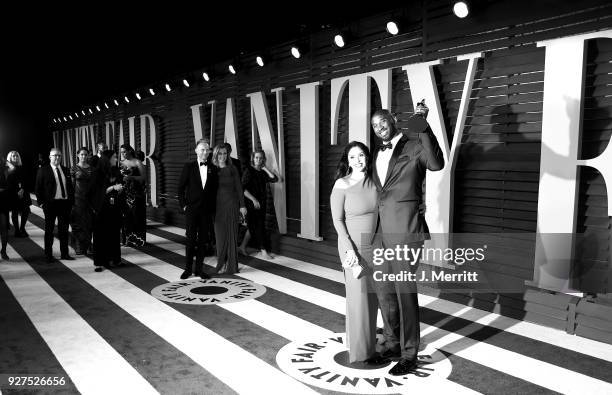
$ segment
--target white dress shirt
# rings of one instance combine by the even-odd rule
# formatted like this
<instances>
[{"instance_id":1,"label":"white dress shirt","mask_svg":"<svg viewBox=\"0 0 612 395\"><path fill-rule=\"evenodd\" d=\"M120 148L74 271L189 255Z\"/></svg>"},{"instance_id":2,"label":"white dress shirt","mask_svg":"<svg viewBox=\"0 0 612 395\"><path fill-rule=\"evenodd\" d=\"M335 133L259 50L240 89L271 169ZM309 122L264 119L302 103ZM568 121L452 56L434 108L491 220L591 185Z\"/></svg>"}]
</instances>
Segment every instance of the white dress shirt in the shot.
<instances>
[{"instance_id":1,"label":"white dress shirt","mask_svg":"<svg viewBox=\"0 0 612 395\"><path fill-rule=\"evenodd\" d=\"M53 174L55 178L56 184L55 200L56 199L67 199L67 190L66 179L61 167L62 166L55 166L51 165ZM62 197L61 189L56 169L57 167L62 178L62 185L64 186L65 196L66 197Z\"/></svg>"},{"instance_id":2,"label":"white dress shirt","mask_svg":"<svg viewBox=\"0 0 612 395\"><path fill-rule=\"evenodd\" d=\"M208 165L204 164L205 165L200 166L200 161L197 161L199 168L200 175L203 189L204 189L207 181Z\"/></svg>"},{"instance_id":3,"label":"white dress shirt","mask_svg":"<svg viewBox=\"0 0 612 395\"><path fill-rule=\"evenodd\" d=\"M378 155L376 161L376 166L377 174L380 180L382 186L385 184L389 163L397 143L403 134L400 131L396 136L392 138L390 142L392 145L391 149L386 149L383 151L378 152Z\"/></svg>"}]
</instances>

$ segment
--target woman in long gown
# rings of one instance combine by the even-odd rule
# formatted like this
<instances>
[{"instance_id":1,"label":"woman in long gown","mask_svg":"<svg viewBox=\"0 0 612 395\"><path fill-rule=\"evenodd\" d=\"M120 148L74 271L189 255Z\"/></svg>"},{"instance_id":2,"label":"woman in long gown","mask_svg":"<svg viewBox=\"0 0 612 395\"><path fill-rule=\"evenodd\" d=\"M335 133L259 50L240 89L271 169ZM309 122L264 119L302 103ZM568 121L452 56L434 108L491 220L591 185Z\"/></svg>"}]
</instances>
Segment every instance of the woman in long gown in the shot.
<instances>
[{"instance_id":1,"label":"woman in long gown","mask_svg":"<svg viewBox=\"0 0 612 395\"><path fill-rule=\"evenodd\" d=\"M334 226L338 235L338 250L344 271L346 294L346 333L350 362L365 361L375 355L376 336L377 298L367 281L372 259L372 246L367 235L372 234L377 216L377 194L375 186L370 177L370 158L368 148L362 143L353 141L346 146L337 168L336 180L330 198L330 204Z\"/></svg>"},{"instance_id":2,"label":"woman in long gown","mask_svg":"<svg viewBox=\"0 0 612 395\"><path fill-rule=\"evenodd\" d=\"M92 179L92 173L93 169L88 162L89 150L85 147L78 149L78 163L72 166L70 172L75 191L75 201L71 212L70 221L74 243L75 251L77 255L83 255L87 253L92 241L93 223L93 212L88 197Z\"/></svg>"},{"instance_id":3,"label":"woman in long gown","mask_svg":"<svg viewBox=\"0 0 612 395\"><path fill-rule=\"evenodd\" d=\"M27 191L25 183L25 175L23 169L22 161L20 155L17 151L10 151L7 156L8 176L8 182L12 201L10 205L11 209L11 217L13 225L15 229L15 237L28 237L25 227L30 213L30 206L32 203L29 192ZM19 220L19 214L21 217L21 223Z\"/></svg>"},{"instance_id":4,"label":"woman in long gown","mask_svg":"<svg viewBox=\"0 0 612 395\"><path fill-rule=\"evenodd\" d=\"M0 158L0 241L1 245L0 252L0 257L4 260L10 260L6 252L8 237L8 220L10 200L10 191L8 181L8 167L2 158Z\"/></svg>"},{"instance_id":5,"label":"woman in long gown","mask_svg":"<svg viewBox=\"0 0 612 395\"><path fill-rule=\"evenodd\" d=\"M247 213L241 183L237 170L229 160L227 149L222 143L214 148L212 160L214 165L218 166L218 186L216 202L216 210L214 224L218 262L216 268L216 272L221 272L225 274L233 274L238 272L237 245L239 221L239 213L245 217Z\"/></svg>"},{"instance_id":6,"label":"woman in long gown","mask_svg":"<svg viewBox=\"0 0 612 395\"><path fill-rule=\"evenodd\" d=\"M146 178L144 166L140 160L136 157L134 149L129 144L125 144L120 147L120 151L122 159L121 164L121 170L124 181L125 207L124 218L124 231L127 245L134 247L140 247L144 245L146 241L146 199L145 188Z\"/></svg>"}]
</instances>

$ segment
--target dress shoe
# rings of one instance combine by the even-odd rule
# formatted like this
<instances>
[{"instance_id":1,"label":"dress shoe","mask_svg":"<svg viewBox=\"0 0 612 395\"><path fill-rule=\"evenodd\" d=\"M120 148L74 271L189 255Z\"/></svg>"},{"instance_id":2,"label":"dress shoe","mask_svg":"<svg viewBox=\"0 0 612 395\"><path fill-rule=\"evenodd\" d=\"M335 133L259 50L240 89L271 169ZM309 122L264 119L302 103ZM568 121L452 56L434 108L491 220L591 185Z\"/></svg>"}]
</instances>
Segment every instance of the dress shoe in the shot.
<instances>
[{"instance_id":1,"label":"dress shoe","mask_svg":"<svg viewBox=\"0 0 612 395\"><path fill-rule=\"evenodd\" d=\"M189 278L192 274L192 272L185 270L187 271L185 271L181 274L180 279L184 280L185 279Z\"/></svg>"},{"instance_id":2,"label":"dress shoe","mask_svg":"<svg viewBox=\"0 0 612 395\"><path fill-rule=\"evenodd\" d=\"M201 272L196 272L196 276L198 276L202 279L211 279L211 276L205 272L203 271L199 271Z\"/></svg>"},{"instance_id":3,"label":"dress shoe","mask_svg":"<svg viewBox=\"0 0 612 395\"><path fill-rule=\"evenodd\" d=\"M401 353L399 349L395 350L391 349L387 349L385 350L380 352L380 356L384 358L391 359L395 358L399 358L401 357Z\"/></svg>"},{"instance_id":4,"label":"dress shoe","mask_svg":"<svg viewBox=\"0 0 612 395\"><path fill-rule=\"evenodd\" d=\"M96 272L101 272L103 271L103 267L101 266L96 266L94 270Z\"/></svg>"},{"instance_id":5,"label":"dress shoe","mask_svg":"<svg viewBox=\"0 0 612 395\"><path fill-rule=\"evenodd\" d=\"M71 256L67 255L63 255L59 258L62 260L66 260L70 261L75 260L75 258Z\"/></svg>"},{"instance_id":6,"label":"dress shoe","mask_svg":"<svg viewBox=\"0 0 612 395\"><path fill-rule=\"evenodd\" d=\"M391 361L388 357L384 357L379 354L377 354L365 360L364 362L368 365L378 366L387 364Z\"/></svg>"},{"instance_id":7,"label":"dress shoe","mask_svg":"<svg viewBox=\"0 0 612 395\"><path fill-rule=\"evenodd\" d=\"M417 360L415 359L411 359L401 358L394 367L390 369L389 374L396 376L401 376L409 373L414 370L418 367Z\"/></svg>"}]
</instances>

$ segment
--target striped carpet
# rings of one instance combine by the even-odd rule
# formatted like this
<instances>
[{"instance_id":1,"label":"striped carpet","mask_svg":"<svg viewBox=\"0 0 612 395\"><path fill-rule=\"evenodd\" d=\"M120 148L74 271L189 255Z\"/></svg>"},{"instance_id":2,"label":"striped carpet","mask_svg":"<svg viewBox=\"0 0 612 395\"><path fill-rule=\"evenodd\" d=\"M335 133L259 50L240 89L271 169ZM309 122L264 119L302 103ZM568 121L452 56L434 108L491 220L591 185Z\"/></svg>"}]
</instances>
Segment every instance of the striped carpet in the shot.
<instances>
[{"instance_id":1,"label":"striped carpet","mask_svg":"<svg viewBox=\"0 0 612 395\"><path fill-rule=\"evenodd\" d=\"M268 261L253 257L241 257L241 274L227 277L251 281L266 287L265 293L257 298L213 305L198 305L163 302L150 294L153 288L179 280L184 257L184 229L156 223L150 223L145 246L139 249L122 248L122 257L127 266L95 274L91 258L79 257L73 261L45 262L43 251L43 212L32 206L33 212L27 228L31 238L10 240L8 251L11 261L0 261L0 391L11 393L6 385L7 375L34 375L63 376L68 380L62 388L44 387L42 393L129 394L223 394L227 393L280 394L317 393L469 393L549 393L612 394L612 346L421 294L421 332L425 346L423 364L415 375L395 378L384 373L390 368L372 369L346 366L343 342L345 304L342 272L325 267L280 256ZM215 266L215 258L207 258L206 264ZM59 257L59 246L56 239L54 255Z\"/></svg>"}]
</instances>

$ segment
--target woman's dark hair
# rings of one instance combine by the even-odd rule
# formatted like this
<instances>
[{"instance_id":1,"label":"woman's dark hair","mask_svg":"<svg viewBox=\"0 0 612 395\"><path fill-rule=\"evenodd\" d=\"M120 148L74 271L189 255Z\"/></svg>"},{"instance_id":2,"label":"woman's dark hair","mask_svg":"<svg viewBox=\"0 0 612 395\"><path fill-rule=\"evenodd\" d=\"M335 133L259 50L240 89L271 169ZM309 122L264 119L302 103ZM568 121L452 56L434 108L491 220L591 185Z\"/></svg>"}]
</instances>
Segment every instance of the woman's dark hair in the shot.
<instances>
[{"instance_id":1,"label":"woman's dark hair","mask_svg":"<svg viewBox=\"0 0 612 395\"><path fill-rule=\"evenodd\" d=\"M135 156L135 151L133 147L130 145L128 144L124 144L120 146L120 149L124 149L125 150L126 158L134 158ZM129 153L129 157L128 155Z\"/></svg>"},{"instance_id":2,"label":"woman's dark hair","mask_svg":"<svg viewBox=\"0 0 612 395\"><path fill-rule=\"evenodd\" d=\"M371 172L371 163L370 152L368 148L362 143L358 141L353 141L347 144L339 161L337 167L335 181L346 176L352 172L348 162L348 153L352 148L357 147L361 149L364 153L366 157L365 176L365 180L369 179Z\"/></svg>"},{"instance_id":3,"label":"woman's dark hair","mask_svg":"<svg viewBox=\"0 0 612 395\"><path fill-rule=\"evenodd\" d=\"M77 155L79 155L81 151L85 151L88 155L89 153L89 149L86 147L84 146L82 147L77 150Z\"/></svg>"}]
</instances>

